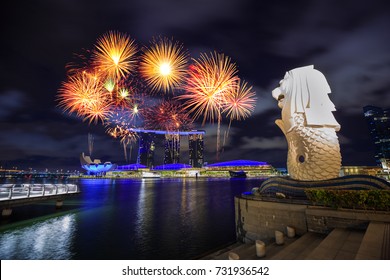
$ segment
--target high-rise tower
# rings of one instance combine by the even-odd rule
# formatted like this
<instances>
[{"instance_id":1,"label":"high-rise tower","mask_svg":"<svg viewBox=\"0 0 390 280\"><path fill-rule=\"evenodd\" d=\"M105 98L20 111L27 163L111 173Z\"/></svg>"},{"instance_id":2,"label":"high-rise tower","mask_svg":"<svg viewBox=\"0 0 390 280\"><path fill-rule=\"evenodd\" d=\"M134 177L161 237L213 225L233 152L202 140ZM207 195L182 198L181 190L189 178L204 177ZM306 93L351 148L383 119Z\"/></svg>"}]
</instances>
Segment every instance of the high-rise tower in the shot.
<instances>
[{"instance_id":1,"label":"high-rise tower","mask_svg":"<svg viewBox=\"0 0 390 280\"><path fill-rule=\"evenodd\" d=\"M365 117L367 121L370 134L375 146L375 158L378 164L382 164L382 167L385 167L390 160L390 110L377 107L373 106L365 106L363 109Z\"/></svg>"},{"instance_id":2,"label":"high-rise tower","mask_svg":"<svg viewBox=\"0 0 390 280\"><path fill-rule=\"evenodd\" d=\"M204 133L201 133L197 134L189 134L188 138L189 146L189 164L193 167L203 167L204 159L203 157L204 143L203 139Z\"/></svg>"},{"instance_id":3,"label":"high-rise tower","mask_svg":"<svg viewBox=\"0 0 390 280\"><path fill-rule=\"evenodd\" d=\"M164 155L164 164L170 164L179 163L180 161L180 135L178 134L172 133L169 133L165 134Z\"/></svg>"},{"instance_id":4,"label":"high-rise tower","mask_svg":"<svg viewBox=\"0 0 390 280\"><path fill-rule=\"evenodd\" d=\"M137 163L144 165L148 167L153 167L154 165L154 160L155 140L155 135L150 133L140 133L139 136L139 150L138 154Z\"/></svg>"}]
</instances>

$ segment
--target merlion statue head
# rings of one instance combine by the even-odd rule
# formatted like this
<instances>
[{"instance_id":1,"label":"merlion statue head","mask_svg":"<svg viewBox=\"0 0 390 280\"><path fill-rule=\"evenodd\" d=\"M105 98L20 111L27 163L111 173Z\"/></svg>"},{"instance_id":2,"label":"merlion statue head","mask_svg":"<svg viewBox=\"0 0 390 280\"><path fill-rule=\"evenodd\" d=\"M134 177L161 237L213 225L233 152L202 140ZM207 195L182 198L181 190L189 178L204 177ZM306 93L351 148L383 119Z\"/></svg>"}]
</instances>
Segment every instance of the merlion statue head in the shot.
<instances>
[{"instance_id":1,"label":"merlion statue head","mask_svg":"<svg viewBox=\"0 0 390 280\"><path fill-rule=\"evenodd\" d=\"M273 97L278 101L278 105L282 110L282 119L285 132L288 132L295 125L292 116L296 113L304 113L306 121L306 126L321 127L333 127L337 132L340 128L340 126L333 116L332 111L335 111L335 107L328 95L331 91L326 79L322 73L315 69L313 65L297 68L286 72L283 80L280 81L280 86L272 91Z\"/></svg>"}]
</instances>

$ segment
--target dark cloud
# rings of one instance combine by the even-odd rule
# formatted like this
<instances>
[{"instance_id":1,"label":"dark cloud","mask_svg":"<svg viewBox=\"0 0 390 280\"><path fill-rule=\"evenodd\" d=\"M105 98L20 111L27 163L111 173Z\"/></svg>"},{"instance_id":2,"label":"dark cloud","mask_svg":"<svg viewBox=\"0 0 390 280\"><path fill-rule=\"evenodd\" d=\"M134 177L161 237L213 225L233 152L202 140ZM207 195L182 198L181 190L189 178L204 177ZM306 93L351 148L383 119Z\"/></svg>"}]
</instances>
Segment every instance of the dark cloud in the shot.
<instances>
[{"instance_id":1,"label":"dark cloud","mask_svg":"<svg viewBox=\"0 0 390 280\"><path fill-rule=\"evenodd\" d=\"M25 98L23 93L17 90L8 90L0 94L0 120L4 119L18 111L19 109L24 108L24 102Z\"/></svg>"},{"instance_id":2,"label":"dark cloud","mask_svg":"<svg viewBox=\"0 0 390 280\"><path fill-rule=\"evenodd\" d=\"M78 161L79 154L88 150L87 133L95 134L94 156L106 161L124 163L124 153L119 141L106 136L103 126L89 125L74 117L62 113L57 106L56 93L65 77L65 65L74 59L74 54L92 48L98 37L110 30L125 32L135 39L139 46L147 45L152 38L158 36L172 37L183 43L193 57L198 57L201 52L219 51L229 55L238 67L240 77L248 81L255 89L258 97L256 109L248 120L231 123L228 139L223 137L228 128L229 121L224 119L221 127L223 150L220 160L245 159L267 161L276 166L284 166L287 153L287 147L282 133L274 123L275 119L280 118L280 111L270 93L285 73L293 68L312 64L325 75L332 89L330 97L338 110L335 115L342 127L339 134L344 164L374 164L373 150L361 108L366 105L390 106L389 90L390 62L389 42L390 11L388 1L308 1L230 1L218 0L182 1L172 0L112 1L108 2L67 0L51 1L47 0L27 1L14 0L2 4L4 14L1 19L2 47L0 69L0 165L31 167L79 168ZM217 127L215 123L195 128L206 130L206 161L215 162ZM182 140L183 162L187 160L187 143ZM135 146L132 152L132 161L136 158Z\"/></svg>"}]
</instances>

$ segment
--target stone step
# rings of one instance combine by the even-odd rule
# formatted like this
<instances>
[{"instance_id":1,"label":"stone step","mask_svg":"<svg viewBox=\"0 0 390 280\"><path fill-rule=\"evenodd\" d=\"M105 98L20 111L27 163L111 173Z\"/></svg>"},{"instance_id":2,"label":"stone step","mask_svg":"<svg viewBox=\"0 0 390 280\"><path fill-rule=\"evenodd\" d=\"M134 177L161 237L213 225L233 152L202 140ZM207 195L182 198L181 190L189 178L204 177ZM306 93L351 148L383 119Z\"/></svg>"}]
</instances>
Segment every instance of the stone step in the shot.
<instances>
[{"instance_id":1,"label":"stone step","mask_svg":"<svg viewBox=\"0 0 390 280\"><path fill-rule=\"evenodd\" d=\"M390 224L388 223L386 223L384 235L383 242L382 250L381 259L385 260L389 260L390 258Z\"/></svg>"},{"instance_id":2,"label":"stone step","mask_svg":"<svg viewBox=\"0 0 390 280\"><path fill-rule=\"evenodd\" d=\"M202 259L215 260L225 260L229 259L229 253L232 252L238 255L240 260L253 260L260 259L264 260L271 259L275 255L283 250L290 244L296 241L297 237L293 238L284 238L284 245L277 245L274 241L266 245L266 256L262 257L257 257L256 252L256 247L254 243L236 243L221 250L215 252L202 258Z\"/></svg>"},{"instance_id":3,"label":"stone step","mask_svg":"<svg viewBox=\"0 0 390 280\"><path fill-rule=\"evenodd\" d=\"M359 249L362 240L364 236L364 231L336 228L315 248L304 259L311 260L350 260L354 259Z\"/></svg>"},{"instance_id":4,"label":"stone step","mask_svg":"<svg viewBox=\"0 0 390 280\"><path fill-rule=\"evenodd\" d=\"M360 246L355 259L362 260L371 260L390 259L389 254L390 256L390 224L388 223L370 222Z\"/></svg>"},{"instance_id":5,"label":"stone step","mask_svg":"<svg viewBox=\"0 0 390 280\"><path fill-rule=\"evenodd\" d=\"M202 258L202 259L217 260L225 260L229 259L229 252L233 252L239 255L241 260L243 254L248 254L248 251L251 251L254 245L252 244L241 243L237 242L221 250L219 250L209 255Z\"/></svg>"},{"instance_id":6,"label":"stone step","mask_svg":"<svg viewBox=\"0 0 390 280\"><path fill-rule=\"evenodd\" d=\"M326 236L327 235L312 232L308 232L294 242L289 245L281 251L274 255L269 259L276 260L302 260L306 258L312 251L315 248L319 245Z\"/></svg>"},{"instance_id":7,"label":"stone step","mask_svg":"<svg viewBox=\"0 0 390 280\"><path fill-rule=\"evenodd\" d=\"M223 259L227 259L228 257L227 252L231 251L245 244L238 242L237 242L223 248L208 254L199 258L199 259L204 260L212 260Z\"/></svg>"}]
</instances>

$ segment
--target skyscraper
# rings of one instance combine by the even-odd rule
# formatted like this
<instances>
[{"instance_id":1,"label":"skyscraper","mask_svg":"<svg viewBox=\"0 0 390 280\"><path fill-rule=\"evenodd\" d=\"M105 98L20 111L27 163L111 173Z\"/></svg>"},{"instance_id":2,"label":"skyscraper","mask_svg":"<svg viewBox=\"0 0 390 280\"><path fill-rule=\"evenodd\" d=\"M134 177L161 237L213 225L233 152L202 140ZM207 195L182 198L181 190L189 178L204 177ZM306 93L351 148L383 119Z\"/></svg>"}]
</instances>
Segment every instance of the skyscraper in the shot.
<instances>
[{"instance_id":1,"label":"skyscraper","mask_svg":"<svg viewBox=\"0 0 390 280\"><path fill-rule=\"evenodd\" d=\"M154 165L154 160L155 140L155 135L150 133L140 133L139 136L139 150L138 154L137 163L144 165L148 167L153 167Z\"/></svg>"},{"instance_id":2,"label":"skyscraper","mask_svg":"<svg viewBox=\"0 0 390 280\"><path fill-rule=\"evenodd\" d=\"M370 134L375 146L375 158L378 164L382 164L383 169L390 160L390 110L377 107L373 106L365 106L363 109L365 117L367 121Z\"/></svg>"},{"instance_id":3,"label":"skyscraper","mask_svg":"<svg viewBox=\"0 0 390 280\"><path fill-rule=\"evenodd\" d=\"M189 164L193 167L202 167L204 162L203 153L204 147L203 134L205 133L201 133L197 134L189 134L188 138L189 144Z\"/></svg>"},{"instance_id":4,"label":"skyscraper","mask_svg":"<svg viewBox=\"0 0 390 280\"><path fill-rule=\"evenodd\" d=\"M166 134L165 135L164 156L164 164L170 164L179 163L180 161L180 135L178 134L168 133Z\"/></svg>"}]
</instances>

